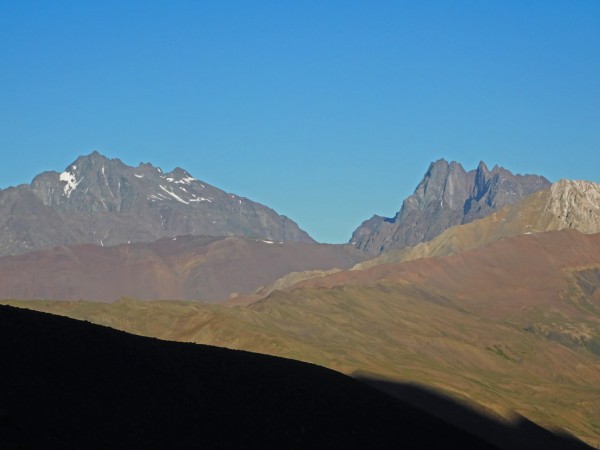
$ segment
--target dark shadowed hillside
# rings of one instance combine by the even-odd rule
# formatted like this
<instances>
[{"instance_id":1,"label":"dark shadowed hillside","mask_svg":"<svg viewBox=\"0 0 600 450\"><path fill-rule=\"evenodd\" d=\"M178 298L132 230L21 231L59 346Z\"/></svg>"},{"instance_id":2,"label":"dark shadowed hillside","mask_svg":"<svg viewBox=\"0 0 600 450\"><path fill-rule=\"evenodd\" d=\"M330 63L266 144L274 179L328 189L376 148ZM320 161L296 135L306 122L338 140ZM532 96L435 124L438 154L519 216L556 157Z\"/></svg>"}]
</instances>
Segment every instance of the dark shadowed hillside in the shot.
<instances>
[{"instance_id":1,"label":"dark shadowed hillside","mask_svg":"<svg viewBox=\"0 0 600 450\"><path fill-rule=\"evenodd\" d=\"M140 337L87 323L56 316L2 306L0 312L0 446L3 450L22 449L115 449L276 448L280 449L335 448L407 448L414 449L449 448L493 448L474 437L406 404L396 400L346 376L321 367L279 358L192 344L175 343Z\"/></svg>"},{"instance_id":2,"label":"dark shadowed hillside","mask_svg":"<svg viewBox=\"0 0 600 450\"><path fill-rule=\"evenodd\" d=\"M495 445L504 450L526 450L542 448L546 450L580 450L591 449L588 445L568 434L552 432L543 428L521 415L514 415L509 422L476 410L458 401L426 387L410 383L401 383L383 379L373 375L357 373L354 376L367 384L432 414L460 428L470 430L477 436Z\"/></svg>"}]
</instances>

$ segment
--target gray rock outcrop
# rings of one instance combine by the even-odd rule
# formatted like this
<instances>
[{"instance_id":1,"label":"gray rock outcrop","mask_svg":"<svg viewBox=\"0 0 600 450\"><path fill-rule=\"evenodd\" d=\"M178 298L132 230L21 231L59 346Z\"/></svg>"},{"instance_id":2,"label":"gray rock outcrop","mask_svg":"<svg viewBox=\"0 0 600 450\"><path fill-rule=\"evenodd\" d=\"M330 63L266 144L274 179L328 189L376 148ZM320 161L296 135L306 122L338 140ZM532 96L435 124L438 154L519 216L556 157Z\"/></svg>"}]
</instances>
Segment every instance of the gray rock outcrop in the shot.
<instances>
[{"instance_id":1,"label":"gray rock outcrop","mask_svg":"<svg viewBox=\"0 0 600 450\"><path fill-rule=\"evenodd\" d=\"M424 177L412 195L405 199L399 212L392 218L386 218L376 215L361 224L353 234L350 243L359 249L371 254L377 254L389 249L402 249L430 240L452 226L468 223L488 215L506 205L511 204L539 190L549 187L550 183L545 177L534 175L514 175L507 170L497 166L490 170L482 161L475 170L467 172L458 162L448 162L442 159L430 164Z\"/></svg>"}]
</instances>

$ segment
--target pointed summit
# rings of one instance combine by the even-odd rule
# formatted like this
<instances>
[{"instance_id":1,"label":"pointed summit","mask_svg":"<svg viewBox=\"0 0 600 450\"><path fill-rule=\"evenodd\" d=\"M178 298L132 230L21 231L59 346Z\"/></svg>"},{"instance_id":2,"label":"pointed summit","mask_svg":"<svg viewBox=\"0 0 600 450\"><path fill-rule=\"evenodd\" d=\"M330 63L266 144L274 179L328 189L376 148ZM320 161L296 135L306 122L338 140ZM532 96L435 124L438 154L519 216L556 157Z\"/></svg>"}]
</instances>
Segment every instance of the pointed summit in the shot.
<instances>
[{"instance_id":1,"label":"pointed summit","mask_svg":"<svg viewBox=\"0 0 600 450\"><path fill-rule=\"evenodd\" d=\"M111 160L97 151L98 150L94 150L94 151L86 155L82 155L77 158L73 164L92 163L105 163Z\"/></svg>"},{"instance_id":2,"label":"pointed summit","mask_svg":"<svg viewBox=\"0 0 600 450\"><path fill-rule=\"evenodd\" d=\"M477 169L477 172L481 172L489 174L490 171L485 163L481 160L478 165ZM494 169L498 167L496 164L494 167Z\"/></svg>"},{"instance_id":3,"label":"pointed summit","mask_svg":"<svg viewBox=\"0 0 600 450\"><path fill-rule=\"evenodd\" d=\"M443 158L438 159L438 160L431 162L427 171L427 173L437 168L437 169L442 168L446 168L449 166L449 162L445 159Z\"/></svg>"},{"instance_id":4,"label":"pointed summit","mask_svg":"<svg viewBox=\"0 0 600 450\"><path fill-rule=\"evenodd\" d=\"M452 208L456 207L454 199L456 195L455 190L463 190L461 180L467 174L462 165L454 161L448 163L445 159L441 159L431 164L429 169L411 197L411 207L416 207L422 210L429 207L436 208L443 205L443 201Z\"/></svg>"},{"instance_id":5,"label":"pointed summit","mask_svg":"<svg viewBox=\"0 0 600 450\"><path fill-rule=\"evenodd\" d=\"M350 242L358 248L369 253L376 254L392 248L404 248L430 240L452 226L469 222L488 215L504 205L511 204L541 189L547 188L551 184L543 177L532 175L516 176L504 169L496 168L491 172L482 160L476 169L466 172L460 163L453 161L449 163L442 158L430 164L425 175L411 196L405 199L400 210L392 220L376 216L365 222L353 233Z\"/></svg>"}]
</instances>

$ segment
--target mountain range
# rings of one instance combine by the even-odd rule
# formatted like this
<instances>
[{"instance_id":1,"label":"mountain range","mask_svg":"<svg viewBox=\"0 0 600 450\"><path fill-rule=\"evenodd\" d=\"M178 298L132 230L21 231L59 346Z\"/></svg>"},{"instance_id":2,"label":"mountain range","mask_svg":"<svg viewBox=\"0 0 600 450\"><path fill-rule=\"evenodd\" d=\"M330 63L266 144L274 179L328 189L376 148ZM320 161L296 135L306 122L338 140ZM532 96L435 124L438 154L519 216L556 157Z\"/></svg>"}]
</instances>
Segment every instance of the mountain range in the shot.
<instances>
[{"instance_id":1,"label":"mountain range","mask_svg":"<svg viewBox=\"0 0 600 450\"><path fill-rule=\"evenodd\" d=\"M45 172L35 177L31 183L0 190L0 255L9 255L62 245L89 243L104 246L134 242L149 242L165 237L175 237L181 235L208 235L225 236L238 235L277 241L315 242L295 222L265 206L243 197L225 192L193 177L185 169L177 168L167 173L149 163L141 164L136 167L127 166L118 159L108 159L96 151L89 155L80 157L62 172Z\"/></svg>"},{"instance_id":2,"label":"mountain range","mask_svg":"<svg viewBox=\"0 0 600 450\"><path fill-rule=\"evenodd\" d=\"M359 263L356 268L364 268L383 263L447 255L478 247L512 236L558 230L573 229L589 234L600 233L600 184L584 181L574 181L563 179L553 184L548 188L539 191L513 204L508 205L483 218L464 225L450 228L429 241L420 243L412 247L387 251L363 263Z\"/></svg>"},{"instance_id":3,"label":"mountain range","mask_svg":"<svg viewBox=\"0 0 600 450\"><path fill-rule=\"evenodd\" d=\"M490 170L482 161L475 170L467 171L458 163L440 159L430 165L424 177L412 195L405 199L399 212L392 218L386 218L376 215L361 224L354 232L350 241L355 247L371 254L377 254L390 249L400 249L412 246L432 239L450 227L461 224L465 224L486 216L507 205L513 204L535 192L550 186L550 182L544 177L535 175L514 175L509 171L497 166Z\"/></svg>"},{"instance_id":4,"label":"mountain range","mask_svg":"<svg viewBox=\"0 0 600 450\"><path fill-rule=\"evenodd\" d=\"M406 401L405 394L419 407L499 448L570 448L563 442L555 446L508 433L504 427L475 426L471 419L457 418L453 408L432 406L426 393L407 388L416 384L467 406L496 423L513 424L515 414L548 430L571 434L594 446L600 444L600 411L597 406L600 366L600 185L586 181L561 180L553 184L539 175L515 175L495 165L491 170L483 163L468 173L457 162L434 161L413 195L407 198L394 218L373 217L355 231L349 245L318 245L293 222L268 208L206 185L179 168L167 174L147 163L134 168L95 153L79 159L64 171L40 174L32 183L0 191L0 245L0 296L8 304L81 319L140 335L256 352L318 364L355 377Z\"/></svg>"},{"instance_id":5,"label":"mountain range","mask_svg":"<svg viewBox=\"0 0 600 450\"><path fill-rule=\"evenodd\" d=\"M118 159L109 159L97 152L80 157L61 172L45 172L36 176L31 183L0 190L0 255L12 255L56 246L89 243L103 246L141 242L150 242L161 238L185 235L240 236L277 241L315 242L295 222L265 206L238 195L227 193L193 177L185 169L177 168L167 173L149 163L141 163L136 167L127 166ZM394 218L372 217L355 230L350 240L350 244L369 255L383 252L389 249L402 249L430 240L452 226L467 223L490 214L550 185L544 177L533 175L516 175L495 165L491 171L482 161L475 170L467 172L457 161L449 163L443 159L432 163L413 194L405 200Z\"/></svg>"}]
</instances>

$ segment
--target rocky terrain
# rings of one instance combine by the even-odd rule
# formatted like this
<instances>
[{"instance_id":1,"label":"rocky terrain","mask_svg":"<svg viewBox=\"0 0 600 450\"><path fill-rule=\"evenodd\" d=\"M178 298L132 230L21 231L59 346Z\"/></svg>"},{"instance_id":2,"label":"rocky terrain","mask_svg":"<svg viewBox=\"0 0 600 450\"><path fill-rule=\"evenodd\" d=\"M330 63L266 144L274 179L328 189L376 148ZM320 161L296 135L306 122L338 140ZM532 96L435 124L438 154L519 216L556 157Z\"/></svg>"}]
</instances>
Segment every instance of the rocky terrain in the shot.
<instances>
[{"instance_id":1,"label":"rocky terrain","mask_svg":"<svg viewBox=\"0 0 600 450\"><path fill-rule=\"evenodd\" d=\"M88 243L104 246L133 242L149 242L160 238L187 235L244 236L268 240L314 242L295 222L267 207L243 197L225 192L193 177L181 167L167 173L148 163L133 168L116 159L109 159L96 152L79 158L62 172L45 172L35 177L30 184L0 190L0 255L10 255L55 246Z\"/></svg>"},{"instance_id":2,"label":"rocky terrain","mask_svg":"<svg viewBox=\"0 0 600 450\"><path fill-rule=\"evenodd\" d=\"M512 236L556 230L571 229L588 234L600 233L600 184L586 181L575 181L563 179L551 185L551 187L537 192L514 204L507 206L488 216L465 225L452 227L431 240L406 249L391 250L357 265L357 269L369 267L384 263L406 261L414 259L448 255L475 248Z\"/></svg>"},{"instance_id":3,"label":"rocky terrain","mask_svg":"<svg viewBox=\"0 0 600 450\"><path fill-rule=\"evenodd\" d=\"M442 159L431 164L424 177L412 195L405 199L399 212L392 218L376 216L362 223L352 235L349 243L370 254L378 254L390 249L402 249L430 240L452 226L467 223L486 216L506 205L512 204L537 191L549 187L551 183L543 177L535 175L514 175L506 169L496 166L490 171L482 161L475 170L467 172L457 161L449 163Z\"/></svg>"},{"instance_id":4,"label":"rocky terrain","mask_svg":"<svg viewBox=\"0 0 600 450\"><path fill-rule=\"evenodd\" d=\"M549 216L549 221L554 229L576 229L585 233L596 233L600 232L600 184L587 181L572 181L564 179L552 185L548 193L544 210L544 215Z\"/></svg>"}]
</instances>

